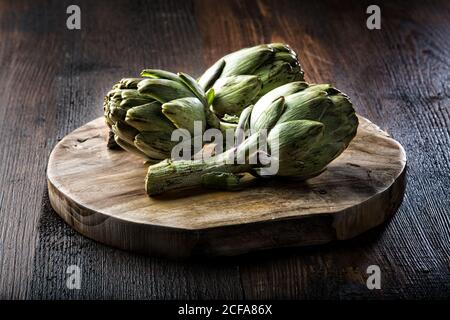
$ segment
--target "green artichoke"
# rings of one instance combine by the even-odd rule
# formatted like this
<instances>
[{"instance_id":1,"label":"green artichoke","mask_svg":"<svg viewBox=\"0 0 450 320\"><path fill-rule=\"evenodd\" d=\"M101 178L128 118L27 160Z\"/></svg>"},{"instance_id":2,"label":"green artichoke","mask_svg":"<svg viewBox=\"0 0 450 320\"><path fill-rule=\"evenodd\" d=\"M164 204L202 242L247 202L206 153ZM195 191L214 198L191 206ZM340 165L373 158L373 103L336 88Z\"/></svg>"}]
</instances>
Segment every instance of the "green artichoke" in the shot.
<instances>
[{"instance_id":1,"label":"green artichoke","mask_svg":"<svg viewBox=\"0 0 450 320\"><path fill-rule=\"evenodd\" d=\"M127 151L133 152L146 158L150 162L157 162L168 157L176 142L171 140L172 131L178 128L185 129L194 136L194 122L200 123L200 135L204 132L207 125L220 127L219 121L209 109L203 90L196 84L195 80L184 74L175 74L161 70L143 70L142 75L150 79L133 78L123 79L106 95L104 103L104 110L106 122L113 132L115 143Z\"/></svg>"},{"instance_id":2,"label":"green artichoke","mask_svg":"<svg viewBox=\"0 0 450 320\"><path fill-rule=\"evenodd\" d=\"M212 107L215 112L220 115L228 114L233 115L239 115L245 107L255 103L261 96L275 88L290 82L303 80L304 73L299 62L296 54L288 45L280 43L271 43L242 49L224 56L211 66L198 80L200 87L206 91L213 87L215 94L215 98ZM230 96L235 98L230 102Z\"/></svg>"},{"instance_id":3,"label":"green artichoke","mask_svg":"<svg viewBox=\"0 0 450 320\"><path fill-rule=\"evenodd\" d=\"M165 160L149 167L146 182L146 190L149 195L156 195L169 190L187 188L201 185L214 188L235 189L240 186L241 173L250 172L257 176L264 175L268 164L261 160L270 156L272 163L277 163L276 175L301 179L306 179L320 174L330 162L342 153L356 134L358 121L351 103L347 96L328 84L309 85L304 82L293 82L277 88L267 93L252 107L248 107L243 111L239 120L238 132L248 128L251 134L235 147L206 160ZM262 148L260 142L262 136L266 136L267 148ZM257 156L258 161L250 161ZM237 161L242 158L246 161Z\"/></svg>"}]
</instances>

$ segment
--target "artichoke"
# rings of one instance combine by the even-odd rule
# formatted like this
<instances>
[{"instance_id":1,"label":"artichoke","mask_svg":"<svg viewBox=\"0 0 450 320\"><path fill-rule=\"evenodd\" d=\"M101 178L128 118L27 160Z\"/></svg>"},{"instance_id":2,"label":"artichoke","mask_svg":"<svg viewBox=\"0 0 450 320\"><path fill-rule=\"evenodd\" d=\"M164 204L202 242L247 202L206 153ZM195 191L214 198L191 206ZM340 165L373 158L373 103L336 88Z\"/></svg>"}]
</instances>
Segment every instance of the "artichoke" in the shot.
<instances>
[{"instance_id":1,"label":"artichoke","mask_svg":"<svg viewBox=\"0 0 450 320\"><path fill-rule=\"evenodd\" d=\"M270 173L279 176L306 179L320 174L330 162L342 153L356 134L358 121L351 103L347 96L328 84L309 85L304 82L297 81L279 87L262 96L256 104L245 109L240 116L237 133L248 128L250 135L232 148L207 160L185 160L173 161L168 159L149 167L146 179L146 190L149 195L156 195L169 190L187 188L201 185L213 188L226 189L238 189L241 185L242 173L249 172L257 176L267 175L267 158L277 165L277 171ZM267 148L260 144L261 137L266 137Z\"/></svg>"},{"instance_id":2,"label":"artichoke","mask_svg":"<svg viewBox=\"0 0 450 320\"><path fill-rule=\"evenodd\" d=\"M243 49L229 54L223 57L213 64L198 80L200 87L206 91L212 88L215 92L214 102L212 108L217 114L222 115L226 114L235 115L239 115L245 107L256 102L261 96L275 88L290 82L303 80L304 73L299 62L296 54L288 45L280 43L273 43L271 44L265 44ZM230 100L234 95L234 100ZM241 89L245 86L245 90Z\"/></svg>"},{"instance_id":3,"label":"artichoke","mask_svg":"<svg viewBox=\"0 0 450 320\"><path fill-rule=\"evenodd\" d=\"M172 131L178 128L186 129L191 135L202 134L207 125L214 127L220 127L219 119L211 112L204 92L190 76L181 73L177 75L163 70L145 70L141 73L149 79L133 78L122 79L106 96L104 102L105 119L113 134L115 142L124 149L142 156L150 162L157 162L168 157L176 142L171 140ZM194 123L200 124L199 132L195 132Z\"/></svg>"},{"instance_id":4,"label":"artichoke","mask_svg":"<svg viewBox=\"0 0 450 320\"><path fill-rule=\"evenodd\" d=\"M104 113L107 124L111 129L108 147L112 148L118 145L124 149L142 156L153 163L170 157L170 151L177 142L171 141L171 135L174 129L179 128L187 129L193 136L195 122L201 123L201 133L208 127L224 130L236 128L238 118L243 109L257 101L260 96L271 89L292 81L303 79L303 73L295 53L285 44L268 44L240 50L223 57L210 68L195 82L190 76L183 74L176 74L162 70L144 70L141 74L142 78L126 78L117 83L106 96L104 102Z\"/></svg>"}]
</instances>

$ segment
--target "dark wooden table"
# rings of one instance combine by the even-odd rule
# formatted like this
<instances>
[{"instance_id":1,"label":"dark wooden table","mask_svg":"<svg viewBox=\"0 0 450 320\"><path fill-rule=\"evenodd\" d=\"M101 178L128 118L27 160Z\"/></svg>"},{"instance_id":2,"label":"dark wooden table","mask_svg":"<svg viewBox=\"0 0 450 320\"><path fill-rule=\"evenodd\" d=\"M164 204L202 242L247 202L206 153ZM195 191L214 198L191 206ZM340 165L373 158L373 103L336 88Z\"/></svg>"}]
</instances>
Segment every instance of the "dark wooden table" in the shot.
<instances>
[{"instance_id":1,"label":"dark wooden table","mask_svg":"<svg viewBox=\"0 0 450 320\"><path fill-rule=\"evenodd\" d=\"M186 298L260 299L273 298L301 299L446 298L450 298L449 130L450 112L450 3L446 1L400 1L381 4L381 30L368 30L366 8L372 2L348 1L170 1L75 1L81 8L81 30L68 30L66 9L73 1L27 1L9 0L0 3L0 298L98 298L163 299ZM405 147L408 158L408 185L403 205L389 223L354 240L319 247L293 248L215 260L174 261L137 255L113 249L84 238L61 221L49 204L46 183L46 165L50 151L62 137L79 126L101 115L103 95L115 81L124 76L132 76L145 67L162 68L199 75L203 69L225 53L245 46L276 41L287 42L298 52L309 82L333 82L352 97L357 111L391 133ZM74 264L82 269L81 290L70 290L66 288L67 267ZM381 270L381 290L368 290L366 285L368 265L379 265Z\"/></svg>"}]
</instances>

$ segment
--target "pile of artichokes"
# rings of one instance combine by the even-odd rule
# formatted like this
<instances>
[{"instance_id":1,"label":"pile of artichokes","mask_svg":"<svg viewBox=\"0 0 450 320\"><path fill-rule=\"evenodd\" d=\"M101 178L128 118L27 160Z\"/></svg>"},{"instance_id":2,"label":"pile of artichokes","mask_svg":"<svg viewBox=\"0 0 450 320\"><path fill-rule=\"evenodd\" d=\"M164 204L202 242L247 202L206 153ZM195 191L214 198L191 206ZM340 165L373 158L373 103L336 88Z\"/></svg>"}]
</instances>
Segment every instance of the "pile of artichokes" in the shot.
<instances>
[{"instance_id":1,"label":"pile of artichokes","mask_svg":"<svg viewBox=\"0 0 450 320\"><path fill-rule=\"evenodd\" d=\"M225 56L212 65L196 82L187 74L176 74L161 70L143 70L141 74L142 78L126 78L119 81L106 96L104 102L104 113L106 121L112 132L108 145L112 147L119 146L144 157L152 164L170 157L170 151L177 142L171 141L171 132L177 128L184 128L194 135L194 121L202 122L203 131L208 127L224 130L236 127L239 115L245 107L255 103L264 94L276 87L294 81L303 80L303 73L296 55L289 46L282 44L268 44L240 50Z\"/></svg>"},{"instance_id":2,"label":"pile of artichokes","mask_svg":"<svg viewBox=\"0 0 450 320\"><path fill-rule=\"evenodd\" d=\"M246 172L258 177L267 175L267 158L276 163L276 170L269 175L307 179L321 173L329 163L343 152L356 134L358 121L351 103L347 96L328 84L309 84L304 82L303 71L295 53L290 47L284 44L274 43L243 49L224 56L211 66L196 80L184 73L176 74L161 70L143 70L138 78L126 78L119 81L106 96L104 102L104 115L110 130L109 148L119 147L142 156L150 164L145 184L147 193L151 196L171 190L186 189L198 186L235 191L247 185L241 182ZM211 128L217 129L224 133L228 130L233 130L237 142L230 148L207 159L171 160L171 152L179 142L172 139L174 129L183 129L195 138ZM267 142L265 149L261 145L262 139Z\"/></svg>"}]
</instances>

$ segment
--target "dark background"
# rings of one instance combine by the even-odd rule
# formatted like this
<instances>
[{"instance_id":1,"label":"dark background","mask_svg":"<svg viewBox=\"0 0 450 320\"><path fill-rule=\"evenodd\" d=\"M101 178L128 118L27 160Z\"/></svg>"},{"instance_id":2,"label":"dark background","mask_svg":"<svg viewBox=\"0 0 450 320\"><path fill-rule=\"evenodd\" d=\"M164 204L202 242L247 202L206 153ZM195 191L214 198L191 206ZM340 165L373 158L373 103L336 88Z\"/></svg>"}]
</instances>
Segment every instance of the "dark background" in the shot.
<instances>
[{"instance_id":1,"label":"dark background","mask_svg":"<svg viewBox=\"0 0 450 320\"><path fill-rule=\"evenodd\" d=\"M147 1L0 1L0 298L129 298L133 299L216 298L228 299L305 298L358 299L387 298L450 298L449 132L450 76L450 1L363 2L357 1ZM283 249L225 259L176 261L141 256L113 249L80 236L58 217L49 204L46 187L46 167L49 154L57 142L69 132L102 114L102 97L115 81L125 76L135 76L144 66L191 73L196 76L222 55L245 46L274 41L287 42L298 52L308 80L312 82L331 82L351 97L358 112L386 130L405 147L408 159L407 188L403 204L389 223L351 241L316 247ZM66 268L73 263L82 268L82 290L66 289ZM381 30L370 31L366 27L366 8L370 3L381 6ZM366 286L366 268L373 264L380 265L382 290L369 291ZM81 30L68 30L66 9L71 3L81 6Z\"/></svg>"}]
</instances>

